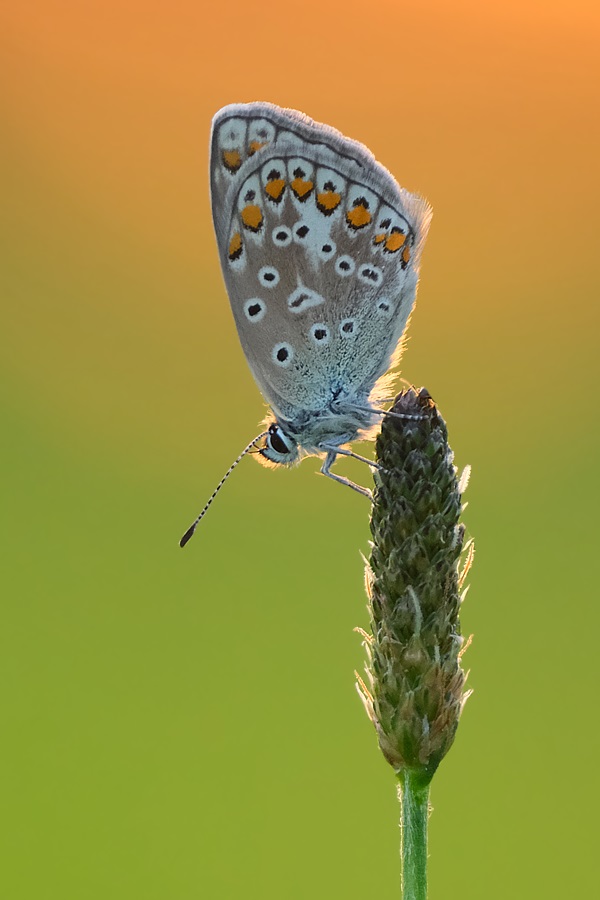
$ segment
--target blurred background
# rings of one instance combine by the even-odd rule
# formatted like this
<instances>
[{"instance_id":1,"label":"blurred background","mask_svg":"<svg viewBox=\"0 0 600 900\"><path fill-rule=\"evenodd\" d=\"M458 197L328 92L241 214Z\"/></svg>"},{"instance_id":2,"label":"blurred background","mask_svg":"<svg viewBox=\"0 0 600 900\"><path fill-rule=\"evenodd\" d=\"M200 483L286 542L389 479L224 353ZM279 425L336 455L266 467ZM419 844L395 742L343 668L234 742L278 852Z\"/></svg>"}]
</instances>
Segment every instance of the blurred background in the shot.
<instances>
[{"instance_id":1,"label":"blurred background","mask_svg":"<svg viewBox=\"0 0 600 900\"><path fill-rule=\"evenodd\" d=\"M263 99L298 108L366 143L406 188L426 194L435 209L402 376L430 390L447 421L458 467L473 466L465 522L478 547L462 628L475 639L465 658L473 690L453 748L433 780L430 831L430 898L589 897L596 891L597 703L598 382L599 22L597 3L426 1L412 7L392 2L230 3L34 0L5 5L1 15L3 168L1 380L2 530L0 894L11 900L382 897L399 897L398 809L392 772L384 762L352 684L364 656L354 626L367 624L361 552L368 552L368 504L320 476L316 459L293 471L269 471L245 459L184 553L177 541L235 456L255 433L265 408L241 353L220 273L210 216L206 155L211 117L225 103ZM365 468L341 462L337 469L365 483Z\"/></svg>"}]
</instances>

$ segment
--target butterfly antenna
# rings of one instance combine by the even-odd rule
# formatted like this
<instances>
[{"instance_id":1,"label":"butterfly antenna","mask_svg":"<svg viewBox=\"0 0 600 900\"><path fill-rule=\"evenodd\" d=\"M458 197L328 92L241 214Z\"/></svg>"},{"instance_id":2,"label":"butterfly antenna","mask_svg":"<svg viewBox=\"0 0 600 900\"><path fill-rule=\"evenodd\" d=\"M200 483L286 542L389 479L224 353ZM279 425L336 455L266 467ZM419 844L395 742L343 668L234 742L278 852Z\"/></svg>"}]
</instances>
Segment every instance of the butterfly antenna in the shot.
<instances>
[{"instance_id":1,"label":"butterfly antenna","mask_svg":"<svg viewBox=\"0 0 600 900\"><path fill-rule=\"evenodd\" d=\"M206 513L225 482L245 455L249 453L256 443L261 439L266 436L267 432L265 431L252 440L232 464L220 481L200 513L182 537L178 545L183 548L193 535L199 523Z\"/></svg>"}]
</instances>

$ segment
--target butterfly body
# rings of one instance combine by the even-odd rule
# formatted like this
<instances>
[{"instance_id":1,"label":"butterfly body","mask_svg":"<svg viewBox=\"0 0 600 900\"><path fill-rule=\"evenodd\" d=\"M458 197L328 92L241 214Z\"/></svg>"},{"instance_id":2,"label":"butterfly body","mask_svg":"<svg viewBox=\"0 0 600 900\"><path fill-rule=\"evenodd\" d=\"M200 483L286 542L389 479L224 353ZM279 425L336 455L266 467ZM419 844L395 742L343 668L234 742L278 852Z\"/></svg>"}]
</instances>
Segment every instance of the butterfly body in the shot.
<instances>
[{"instance_id":1,"label":"butterfly body","mask_svg":"<svg viewBox=\"0 0 600 900\"><path fill-rule=\"evenodd\" d=\"M329 469L343 445L371 436L380 416L379 404L386 391L385 375L396 360L416 293L419 262L431 215L427 202L403 189L364 146L301 114L263 102L226 106L213 118L210 170L213 219L223 274L242 347L256 381L271 410L264 444L258 454L267 463L291 465L307 455L325 456L324 473L333 476Z\"/></svg>"}]
</instances>

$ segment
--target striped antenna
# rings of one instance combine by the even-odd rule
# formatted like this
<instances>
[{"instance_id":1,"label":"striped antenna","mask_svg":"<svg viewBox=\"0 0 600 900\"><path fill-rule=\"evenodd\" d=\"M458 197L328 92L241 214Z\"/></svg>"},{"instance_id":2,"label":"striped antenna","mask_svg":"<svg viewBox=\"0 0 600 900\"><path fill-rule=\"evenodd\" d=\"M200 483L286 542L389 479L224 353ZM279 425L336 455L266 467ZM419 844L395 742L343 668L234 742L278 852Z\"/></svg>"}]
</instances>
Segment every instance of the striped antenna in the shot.
<instances>
[{"instance_id":1,"label":"striped antenna","mask_svg":"<svg viewBox=\"0 0 600 900\"><path fill-rule=\"evenodd\" d=\"M253 439L246 447L229 468L217 486L200 513L185 533L179 542L179 546L183 548L194 534L197 526L208 510L210 506L225 482L242 459L255 445L255 444L269 433L265 431Z\"/></svg>"}]
</instances>

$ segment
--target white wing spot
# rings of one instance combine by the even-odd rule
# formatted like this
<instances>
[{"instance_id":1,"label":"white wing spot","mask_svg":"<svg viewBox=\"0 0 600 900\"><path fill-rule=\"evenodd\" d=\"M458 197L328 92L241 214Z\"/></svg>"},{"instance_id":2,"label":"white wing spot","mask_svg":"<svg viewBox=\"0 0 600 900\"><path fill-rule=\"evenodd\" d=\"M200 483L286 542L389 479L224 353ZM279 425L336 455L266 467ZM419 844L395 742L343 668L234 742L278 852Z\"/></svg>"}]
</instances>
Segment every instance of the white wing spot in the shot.
<instances>
[{"instance_id":1,"label":"white wing spot","mask_svg":"<svg viewBox=\"0 0 600 900\"><path fill-rule=\"evenodd\" d=\"M280 282L280 274L276 268L269 266L264 266L259 270L258 279L261 285L267 288L273 288Z\"/></svg>"},{"instance_id":2,"label":"white wing spot","mask_svg":"<svg viewBox=\"0 0 600 900\"><path fill-rule=\"evenodd\" d=\"M243 307L245 316L250 322L255 323L259 322L264 317L267 308L265 302L259 298L253 298L246 301L245 302Z\"/></svg>"},{"instance_id":3,"label":"white wing spot","mask_svg":"<svg viewBox=\"0 0 600 900\"><path fill-rule=\"evenodd\" d=\"M272 354L272 358L274 363L279 366L285 368L289 366L293 358L294 353L293 348L289 343L284 342L280 342L273 347Z\"/></svg>"},{"instance_id":4,"label":"white wing spot","mask_svg":"<svg viewBox=\"0 0 600 900\"><path fill-rule=\"evenodd\" d=\"M245 142L246 130L246 124L244 120L240 118L234 118L219 126L218 139L218 143L220 147L225 149L239 147L243 146Z\"/></svg>"},{"instance_id":5,"label":"white wing spot","mask_svg":"<svg viewBox=\"0 0 600 900\"><path fill-rule=\"evenodd\" d=\"M324 298L316 292L303 286L301 286L290 294L287 301L288 309L294 313L300 313L311 307L319 305L325 302Z\"/></svg>"},{"instance_id":6,"label":"white wing spot","mask_svg":"<svg viewBox=\"0 0 600 900\"><path fill-rule=\"evenodd\" d=\"M381 283L383 275L382 271L379 267L367 264L362 264L358 273L358 278L364 283L370 285L378 285Z\"/></svg>"},{"instance_id":7,"label":"white wing spot","mask_svg":"<svg viewBox=\"0 0 600 900\"><path fill-rule=\"evenodd\" d=\"M338 275L342 277L348 277L355 271L355 263L351 256L343 255L336 260L335 266L335 270Z\"/></svg>"},{"instance_id":8,"label":"white wing spot","mask_svg":"<svg viewBox=\"0 0 600 900\"><path fill-rule=\"evenodd\" d=\"M316 323L311 326L310 333L312 338L315 343L319 345L325 345L329 343L330 337L330 333L328 327L322 323Z\"/></svg>"},{"instance_id":9,"label":"white wing spot","mask_svg":"<svg viewBox=\"0 0 600 900\"><path fill-rule=\"evenodd\" d=\"M277 246L282 247L288 247L292 242L292 231L286 226L281 225L273 229L272 236L273 243Z\"/></svg>"},{"instance_id":10,"label":"white wing spot","mask_svg":"<svg viewBox=\"0 0 600 900\"><path fill-rule=\"evenodd\" d=\"M250 156L263 146L272 142L275 136L275 128L267 119L257 119L249 122L248 136Z\"/></svg>"},{"instance_id":11,"label":"white wing spot","mask_svg":"<svg viewBox=\"0 0 600 900\"><path fill-rule=\"evenodd\" d=\"M376 309L378 314L382 316L389 316L392 310L392 304L389 299L385 297L380 297L376 302Z\"/></svg>"},{"instance_id":12,"label":"white wing spot","mask_svg":"<svg viewBox=\"0 0 600 900\"><path fill-rule=\"evenodd\" d=\"M318 255L321 260L326 261L330 259L334 256L336 251L336 247L335 243L331 240L326 240L320 247L318 251Z\"/></svg>"}]
</instances>

